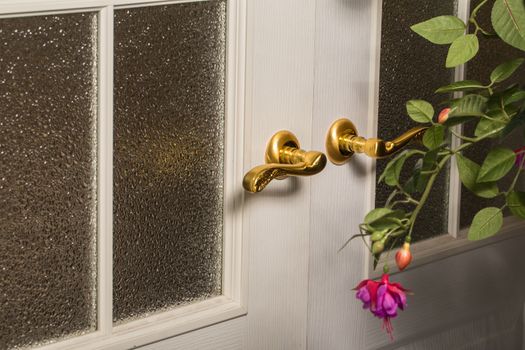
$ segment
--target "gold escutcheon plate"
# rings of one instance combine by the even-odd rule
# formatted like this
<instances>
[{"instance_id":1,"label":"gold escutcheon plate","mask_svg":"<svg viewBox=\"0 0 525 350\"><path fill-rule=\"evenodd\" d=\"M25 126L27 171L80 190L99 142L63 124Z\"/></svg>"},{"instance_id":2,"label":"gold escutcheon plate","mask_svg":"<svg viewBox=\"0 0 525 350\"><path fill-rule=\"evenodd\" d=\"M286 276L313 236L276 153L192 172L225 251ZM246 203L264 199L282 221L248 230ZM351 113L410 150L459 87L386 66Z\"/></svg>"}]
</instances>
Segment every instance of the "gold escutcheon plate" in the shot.
<instances>
[{"instance_id":1,"label":"gold escutcheon plate","mask_svg":"<svg viewBox=\"0 0 525 350\"><path fill-rule=\"evenodd\" d=\"M330 128L327 135L326 140L326 154L328 158L333 164L337 165L341 165L348 161L352 156L355 153L351 151L342 150L339 145L340 145L340 138L346 135L353 135L358 136L357 130L353 123L349 119L341 118L333 123Z\"/></svg>"}]
</instances>

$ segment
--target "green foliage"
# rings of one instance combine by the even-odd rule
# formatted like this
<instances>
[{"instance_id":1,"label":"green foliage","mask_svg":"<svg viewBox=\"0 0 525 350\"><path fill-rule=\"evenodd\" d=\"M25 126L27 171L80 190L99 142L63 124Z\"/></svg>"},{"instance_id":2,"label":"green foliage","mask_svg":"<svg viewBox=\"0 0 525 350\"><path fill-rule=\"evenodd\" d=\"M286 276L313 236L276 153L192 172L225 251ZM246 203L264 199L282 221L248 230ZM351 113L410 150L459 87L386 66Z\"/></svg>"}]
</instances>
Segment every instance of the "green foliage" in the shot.
<instances>
[{"instance_id":1,"label":"green foliage","mask_svg":"<svg viewBox=\"0 0 525 350\"><path fill-rule=\"evenodd\" d=\"M399 184L399 178L403 167L406 160L410 157L418 153L417 151L412 150L408 150L402 152L386 165L385 169L378 180L379 183L384 180L387 185L391 186L395 186Z\"/></svg>"},{"instance_id":2,"label":"green foliage","mask_svg":"<svg viewBox=\"0 0 525 350\"><path fill-rule=\"evenodd\" d=\"M457 17L453 16L439 16L418 24L411 26L412 30L424 38L435 44L449 44L459 37L463 35L466 29L465 23Z\"/></svg>"},{"instance_id":3,"label":"green foliage","mask_svg":"<svg viewBox=\"0 0 525 350\"><path fill-rule=\"evenodd\" d=\"M463 80L465 81L460 81L441 87L435 91L437 92L435 93L447 93L461 91L467 91L481 89L485 88L480 82L472 80Z\"/></svg>"},{"instance_id":4,"label":"green foliage","mask_svg":"<svg viewBox=\"0 0 525 350\"><path fill-rule=\"evenodd\" d=\"M480 117L485 115L485 111L487 110L487 103L488 99L483 96L475 94L469 94L459 99L450 105L453 107L453 111L451 113L451 117L469 117L476 116Z\"/></svg>"},{"instance_id":5,"label":"green foliage","mask_svg":"<svg viewBox=\"0 0 525 350\"><path fill-rule=\"evenodd\" d=\"M492 236L498 232L502 226L503 222L503 216L501 208L492 207L488 207L481 210L476 214L472 222L468 232L468 239L474 241L483 239Z\"/></svg>"},{"instance_id":6,"label":"green foliage","mask_svg":"<svg viewBox=\"0 0 525 350\"><path fill-rule=\"evenodd\" d=\"M452 68L458 66L465 63L475 57L479 50L479 42L477 36L473 34L466 34L468 35L461 36L454 40L450 46L446 60L446 68Z\"/></svg>"},{"instance_id":7,"label":"green foliage","mask_svg":"<svg viewBox=\"0 0 525 350\"><path fill-rule=\"evenodd\" d=\"M402 222L401 219L403 219L405 213L401 210L394 210L386 208L378 208L371 211L365 218L364 222L366 229L370 232L374 232L395 229L401 226Z\"/></svg>"},{"instance_id":8,"label":"green foliage","mask_svg":"<svg viewBox=\"0 0 525 350\"><path fill-rule=\"evenodd\" d=\"M508 44L514 47L525 51L525 5L523 0L496 0L493 7L491 16L492 26L500 38Z\"/></svg>"},{"instance_id":9,"label":"green foliage","mask_svg":"<svg viewBox=\"0 0 525 350\"><path fill-rule=\"evenodd\" d=\"M477 180L480 170L480 166L474 162L460 154L456 154L455 156L459 174L460 179L463 185L469 190L476 195L483 198L492 198L496 196L499 192L496 182L490 182L478 183Z\"/></svg>"},{"instance_id":10,"label":"green foliage","mask_svg":"<svg viewBox=\"0 0 525 350\"><path fill-rule=\"evenodd\" d=\"M442 125L436 124L429 128L425 133L423 137L423 144L430 150L436 149L437 148L443 143L445 134L445 127Z\"/></svg>"},{"instance_id":11,"label":"green foliage","mask_svg":"<svg viewBox=\"0 0 525 350\"><path fill-rule=\"evenodd\" d=\"M476 127L474 135L477 137L482 137L487 135L497 129L503 128L504 125L506 125L499 120L484 119L480 119ZM494 138L498 136L497 133L496 135L492 135L491 138Z\"/></svg>"},{"instance_id":12,"label":"green foliage","mask_svg":"<svg viewBox=\"0 0 525 350\"><path fill-rule=\"evenodd\" d=\"M506 62L496 67L492 72L490 76L491 84L498 83L503 81L509 78L520 66L525 60L525 59L520 58L507 62Z\"/></svg>"},{"instance_id":13,"label":"green foliage","mask_svg":"<svg viewBox=\"0 0 525 350\"><path fill-rule=\"evenodd\" d=\"M421 193L425 188L427 186L428 182L432 175L432 172L438 170L436 169L437 165L436 162L438 158L439 149L436 148L427 152L423 157L421 163L421 170L418 175L416 179L416 190Z\"/></svg>"},{"instance_id":14,"label":"green foliage","mask_svg":"<svg viewBox=\"0 0 525 350\"><path fill-rule=\"evenodd\" d=\"M510 94L509 96L505 97L503 102L504 102L505 105L515 103L525 99L525 91L519 90L520 91L515 91Z\"/></svg>"},{"instance_id":15,"label":"green foliage","mask_svg":"<svg viewBox=\"0 0 525 350\"><path fill-rule=\"evenodd\" d=\"M523 112L511 119L505 126L502 131L501 136L504 137L511 133L513 131L518 127L523 126L525 125L525 112Z\"/></svg>"},{"instance_id":16,"label":"green foliage","mask_svg":"<svg viewBox=\"0 0 525 350\"><path fill-rule=\"evenodd\" d=\"M415 121L421 123L427 123L432 121L434 114L434 109L431 104L423 100L411 100L407 102L406 107L407 112L410 118Z\"/></svg>"},{"instance_id":17,"label":"green foliage","mask_svg":"<svg viewBox=\"0 0 525 350\"><path fill-rule=\"evenodd\" d=\"M468 233L469 240L480 240L496 234L503 224L503 210L507 207L514 216L525 220L525 192L519 192L514 188L524 169L511 170L516 168L516 152L502 147L493 147L480 165L461 154L467 147L475 150L479 143L489 138L505 137L520 127L525 127L525 90L517 84L504 84L523 65L525 58L519 57L508 62L495 62L495 67L490 76L455 82L437 89L436 94L449 94L439 108L450 108L450 112L442 114L440 120L434 120L435 110L431 104L414 96L406 105L407 114L412 120L429 126L421 140L425 148L421 148L403 151L390 161L379 179L393 188L384 208L377 208L368 213L361 227L361 237L370 236L372 244L369 248L374 257L374 269L378 264L381 253L399 239L410 241L414 225L422 208L426 203L436 178L454 157L462 185L480 198L491 199L498 196L505 197L506 203L500 208L491 206L481 210L475 215ZM446 59L446 67L452 68L465 63L474 58L480 49L478 38L480 34L502 41L525 52L525 0L495 0L479 2L473 9L467 24L455 16L441 16L413 25L411 29L426 40L439 45L450 45ZM475 17L483 6L492 6L491 18L492 28L482 28ZM469 123L475 126L474 135L461 133L455 126ZM502 185L502 179L512 173L512 185ZM407 160L412 157L416 158L414 167L407 170ZM452 142L454 137L460 142Z\"/></svg>"},{"instance_id":18,"label":"green foliage","mask_svg":"<svg viewBox=\"0 0 525 350\"><path fill-rule=\"evenodd\" d=\"M476 181L477 183L481 183L494 182L500 179L504 176L511 170L514 165L516 158L515 154L512 150L499 147L493 149L489 152L482 165L479 171Z\"/></svg>"},{"instance_id":19,"label":"green foliage","mask_svg":"<svg viewBox=\"0 0 525 350\"><path fill-rule=\"evenodd\" d=\"M522 219L525 219L525 192L512 191L506 196L507 205L513 215Z\"/></svg>"}]
</instances>

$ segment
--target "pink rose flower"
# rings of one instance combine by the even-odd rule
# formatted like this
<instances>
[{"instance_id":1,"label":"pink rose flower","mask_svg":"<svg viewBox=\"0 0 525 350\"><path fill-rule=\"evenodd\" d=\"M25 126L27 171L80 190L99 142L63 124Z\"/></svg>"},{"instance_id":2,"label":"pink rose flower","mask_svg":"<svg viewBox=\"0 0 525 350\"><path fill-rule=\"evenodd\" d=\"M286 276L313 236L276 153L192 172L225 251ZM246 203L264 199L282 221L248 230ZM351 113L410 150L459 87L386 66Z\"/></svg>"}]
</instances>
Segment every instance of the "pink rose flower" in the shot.
<instances>
[{"instance_id":1,"label":"pink rose flower","mask_svg":"<svg viewBox=\"0 0 525 350\"><path fill-rule=\"evenodd\" d=\"M373 315L383 320L383 327L393 340L393 328L390 319L396 317L398 308L402 310L406 307L406 294L407 290L398 283L389 283L389 274L383 274L380 282L368 279L363 281L353 289L356 290L356 298L362 301L364 309L369 309Z\"/></svg>"}]
</instances>

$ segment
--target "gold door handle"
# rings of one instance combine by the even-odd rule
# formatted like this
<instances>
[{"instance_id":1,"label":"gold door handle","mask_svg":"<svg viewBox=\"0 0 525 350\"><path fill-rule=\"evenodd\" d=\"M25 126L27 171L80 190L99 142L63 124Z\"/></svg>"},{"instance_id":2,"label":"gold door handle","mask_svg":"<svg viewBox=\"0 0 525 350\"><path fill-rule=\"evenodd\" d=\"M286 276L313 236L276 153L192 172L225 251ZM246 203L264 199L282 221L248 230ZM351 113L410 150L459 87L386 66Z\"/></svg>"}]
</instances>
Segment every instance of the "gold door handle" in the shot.
<instances>
[{"instance_id":1,"label":"gold door handle","mask_svg":"<svg viewBox=\"0 0 525 350\"><path fill-rule=\"evenodd\" d=\"M386 141L376 138L371 138L367 139L358 135L358 133L353 123L350 120L342 118L333 123L328 132L326 140L326 149L327 155L331 162L337 165L341 165L347 162L354 153L363 153L373 158L385 158L395 153L403 148L412 141L421 140L421 139L428 127L416 127L409 130L391 141Z\"/></svg>"},{"instance_id":2,"label":"gold door handle","mask_svg":"<svg viewBox=\"0 0 525 350\"><path fill-rule=\"evenodd\" d=\"M307 151L300 149L299 141L295 135L288 131L280 131L273 135L268 144L266 149L265 158L266 164L255 167L245 174L243 181L243 186L245 190L253 193L262 191L273 179L283 179L289 176L309 176L314 175L322 171L326 165L327 161L326 157L322 152L312 151Z\"/></svg>"}]
</instances>

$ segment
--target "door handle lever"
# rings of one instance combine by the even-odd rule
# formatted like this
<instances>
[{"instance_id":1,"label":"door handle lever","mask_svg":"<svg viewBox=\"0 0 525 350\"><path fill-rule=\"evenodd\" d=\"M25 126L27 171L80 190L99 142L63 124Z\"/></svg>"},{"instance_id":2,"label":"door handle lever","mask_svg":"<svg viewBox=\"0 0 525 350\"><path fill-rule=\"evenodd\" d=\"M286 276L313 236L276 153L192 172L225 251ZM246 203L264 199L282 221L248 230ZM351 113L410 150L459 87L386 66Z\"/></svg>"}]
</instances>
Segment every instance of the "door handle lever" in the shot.
<instances>
[{"instance_id":1,"label":"door handle lever","mask_svg":"<svg viewBox=\"0 0 525 350\"><path fill-rule=\"evenodd\" d=\"M391 141L386 141L376 138L371 138L367 139L358 135L357 129L350 120L344 118L336 121L332 124L328 132L326 140L326 149L327 155L331 162L337 165L341 165L347 162L354 153L363 153L373 158L385 158L395 153L403 148L413 141L420 141L428 127L416 127L409 130Z\"/></svg>"},{"instance_id":2,"label":"door handle lever","mask_svg":"<svg viewBox=\"0 0 525 350\"><path fill-rule=\"evenodd\" d=\"M255 193L261 191L274 179L283 179L289 176L309 176L314 175L322 171L326 165L327 161L326 157L322 152L312 151L306 151L301 149L297 137L292 133L288 131L278 131L269 141L266 149L265 158L266 164L257 166L246 173L243 179L243 186L246 191Z\"/></svg>"}]
</instances>

